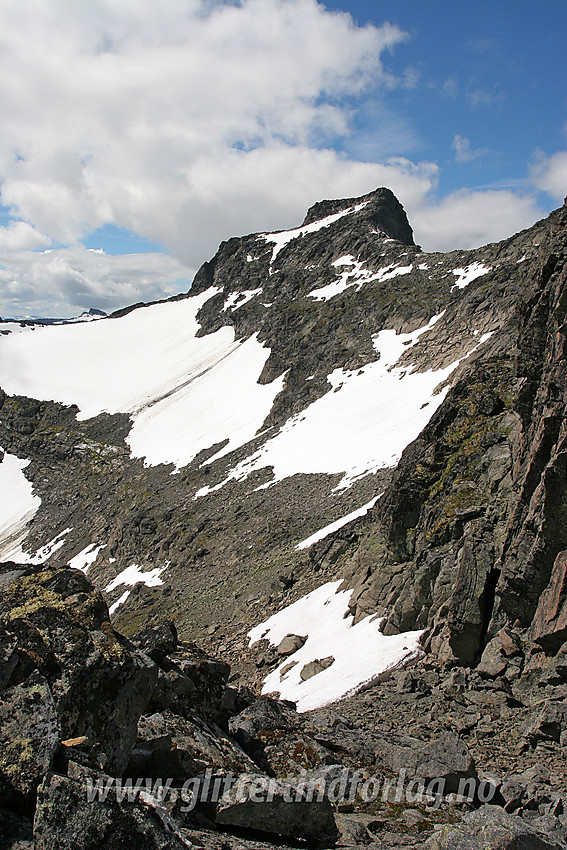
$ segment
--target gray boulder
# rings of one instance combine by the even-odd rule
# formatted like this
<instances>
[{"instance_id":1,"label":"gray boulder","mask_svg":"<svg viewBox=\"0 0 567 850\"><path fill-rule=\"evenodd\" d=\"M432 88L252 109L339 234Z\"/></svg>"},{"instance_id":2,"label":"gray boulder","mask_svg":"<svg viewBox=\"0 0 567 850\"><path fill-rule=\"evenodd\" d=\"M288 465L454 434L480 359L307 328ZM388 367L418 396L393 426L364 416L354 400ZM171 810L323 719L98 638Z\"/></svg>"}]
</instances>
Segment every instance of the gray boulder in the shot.
<instances>
[{"instance_id":1,"label":"gray boulder","mask_svg":"<svg viewBox=\"0 0 567 850\"><path fill-rule=\"evenodd\" d=\"M445 794L462 792L464 782L477 777L473 758L465 743L453 733L446 733L439 738L426 743L406 736L397 736L394 740L384 739L378 743L378 753L386 764L395 772L405 771L407 777L418 777L428 782L435 779L441 781L440 793Z\"/></svg>"},{"instance_id":2,"label":"gray boulder","mask_svg":"<svg viewBox=\"0 0 567 850\"><path fill-rule=\"evenodd\" d=\"M218 803L215 819L217 824L222 826L243 828L292 839L301 839L315 843L332 842L336 840L338 832L329 800L323 797L320 801L315 794L313 800L300 785L285 784L277 780L258 774L240 776L234 786L223 795Z\"/></svg>"},{"instance_id":3,"label":"gray boulder","mask_svg":"<svg viewBox=\"0 0 567 850\"><path fill-rule=\"evenodd\" d=\"M324 658L315 660L307 663L300 672L300 678L305 681L328 668L333 664L335 660L333 656L329 656Z\"/></svg>"},{"instance_id":4,"label":"gray boulder","mask_svg":"<svg viewBox=\"0 0 567 850\"><path fill-rule=\"evenodd\" d=\"M60 735L59 717L47 680L35 671L25 682L4 692L0 706L0 795L4 801L28 799L32 797L44 774L50 770L59 745Z\"/></svg>"},{"instance_id":5,"label":"gray boulder","mask_svg":"<svg viewBox=\"0 0 567 850\"><path fill-rule=\"evenodd\" d=\"M34 823L35 850L107 850L123 850L128 847L137 850L181 850L192 846L181 834L166 812L150 798L145 803L143 797L133 802L118 801L116 795L109 794L106 800L93 799L91 803L87 801L86 790L82 783L62 776L48 775L38 790L38 800Z\"/></svg>"},{"instance_id":6,"label":"gray boulder","mask_svg":"<svg viewBox=\"0 0 567 850\"><path fill-rule=\"evenodd\" d=\"M521 819L506 812L498 806L486 805L465 816L462 824L448 826L433 835L424 845L424 850L559 850L557 845L549 843L544 836L540 835Z\"/></svg>"},{"instance_id":7,"label":"gray boulder","mask_svg":"<svg viewBox=\"0 0 567 850\"><path fill-rule=\"evenodd\" d=\"M80 571L68 568L42 569L28 575L19 577L9 585L0 598L0 621L18 640L17 661L9 681L24 682L36 669L48 684L56 708L63 740L86 736L96 749L107 772L119 776L126 766L136 736L138 719L147 705L157 680L157 667L148 657L115 632L108 618L108 609L101 595Z\"/></svg>"},{"instance_id":8,"label":"gray boulder","mask_svg":"<svg viewBox=\"0 0 567 850\"><path fill-rule=\"evenodd\" d=\"M307 639L307 636L301 636L294 634L288 634L281 641L277 648L278 655L283 656L288 656L299 650L305 643Z\"/></svg>"}]
</instances>

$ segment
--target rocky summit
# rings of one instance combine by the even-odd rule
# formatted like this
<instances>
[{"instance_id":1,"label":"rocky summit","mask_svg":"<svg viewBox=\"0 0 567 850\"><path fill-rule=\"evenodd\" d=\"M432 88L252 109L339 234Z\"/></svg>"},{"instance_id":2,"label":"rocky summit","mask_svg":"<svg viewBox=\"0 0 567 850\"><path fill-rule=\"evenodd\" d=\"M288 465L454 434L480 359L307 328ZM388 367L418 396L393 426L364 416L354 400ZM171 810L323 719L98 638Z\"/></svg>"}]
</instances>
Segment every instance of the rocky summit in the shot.
<instances>
[{"instance_id":1,"label":"rocky summit","mask_svg":"<svg viewBox=\"0 0 567 850\"><path fill-rule=\"evenodd\" d=\"M322 846L409 847L494 850L567 847L567 266L567 206L503 242L468 251L428 254L416 245L404 209L388 188L364 196L316 203L295 229L230 238L198 272L189 292L155 304L138 304L107 317L94 311L79 321L0 323L0 848L24 850L204 847L216 850Z\"/></svg>"}]
</instances>

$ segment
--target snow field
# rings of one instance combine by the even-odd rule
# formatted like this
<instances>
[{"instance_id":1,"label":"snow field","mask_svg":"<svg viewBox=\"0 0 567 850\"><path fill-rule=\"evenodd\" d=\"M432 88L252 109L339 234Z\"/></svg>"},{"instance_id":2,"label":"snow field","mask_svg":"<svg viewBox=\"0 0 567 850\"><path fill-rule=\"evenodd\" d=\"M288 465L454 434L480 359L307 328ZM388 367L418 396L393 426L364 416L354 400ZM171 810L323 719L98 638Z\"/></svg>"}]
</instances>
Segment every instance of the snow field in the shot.
<instances>
[{"instance_id":1,"label":"snow field","mask_svg":"<svg viewBox=\"0 0 567 850\"><path fill-rule=\"evenodd\" d=\"M352 615L347 613L351 590L339 590L342 580L337 580L323 585L254 628L248 634L251 645L265 637L276 647L287 634L307 636L305 644L292 655L284 658L278 668L268 675L264 681L262 693L280 692L281 698L295 701L300 712L321 707L357 692L375 682L386 672L420 655L419 641L422 631L414 631L392 636L384 636L379 630L382 620L369 616L355 625ZM300 672L306 663L331 656L336 660L330 666L305 681L301 681Z\"/></svg>"},{"instance_id":2,"label":"snow field","mask_svg":"<svg viewBox=\"0 0 567 850\"><path fill-rule=\"evenodd\" d=\"M34 494L31 482L25 477L23 470L30 464L29 460L21 459L9 453L3 453L0 464L0 560L10 560L15 561L17 557L24 557L21 546L27 534L27 525L37 511L41 503L40 497ZM4 452L0 447L0 453Z\"/></svg>"},{"instance_id":3,"label":"snow field","mask_svg":"<svg viewBox=\"0 0 567 850\"><path fill-rule=\"evenodd\" d=\"M233 328L223 327L213 334L196 337L199 326L196 316L201 306L220 290L210 289L194 297L137 309L121 318L71 325L41 327L1 338L0 382L6 392L78 405L78 418L84 420L102 413L129 413L135 421L128 440L133 456L146 458L146 464L173 463L178 468L190 462L201 450L218 442L229 441L218 457L249 441L260 427L283 385L283 375L268 386L256 383L270 352L253 337L243 342L235 341Z\"/></svg>"}]
</instances>

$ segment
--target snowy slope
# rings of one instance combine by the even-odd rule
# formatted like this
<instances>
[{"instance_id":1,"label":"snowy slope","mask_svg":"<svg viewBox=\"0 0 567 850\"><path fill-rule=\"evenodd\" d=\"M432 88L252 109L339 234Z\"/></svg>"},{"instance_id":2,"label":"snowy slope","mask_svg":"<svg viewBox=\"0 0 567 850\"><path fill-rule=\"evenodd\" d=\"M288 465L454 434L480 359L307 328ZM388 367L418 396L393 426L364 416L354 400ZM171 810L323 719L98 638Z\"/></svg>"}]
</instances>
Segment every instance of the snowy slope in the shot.
<instances>
[{"instance_id":1,"label":"snowy slope","mask_svg":"<svg viewBox=\"0 0 567 850\"><path fill-rule=\"evenodd\" d=\"M385 672L420 654L419 641L422 631L416 631L390 636L383 635L379 630L382 620L369 616L354 625L352 614L345 615L352 590L338 590L343 581L339 580L323 585L254 628L248 634L251 645L264 638L276 647L288 633L308 637L301 648L287 658L264 680L263 694L279 691L281 698L295 701L300 712L321 707L358 691L376 681ZM300 676L302 668L309 662L330 657L334 659L328 668L303 681Z\"/></svg>"},{"instance_id":2,"label":"snowy slope","mask_svg":"<svg viewBox=\"0 0 567 850\"><path fill-rule=\"evenodd\" d=\"M27 525L38 509L41 503L41 499L33 493L32 486L22 471L29 465L30 460L22 460L12 454L4 453L0 463L0 560L14 560L27 534Z\"/></svg>"},{"instance_id":3,"label":"snowy slope","mask_svg":"<svg viewBox=\"0 0 567 850\"><path fill-rule=\"evenodd\" d=\"M153 464L174 462L178 467L186 464L202 450L218 442L229 441L219 456L249 441L262 424L283 384L283 375L268 386L256 383L270 352L253 337L243 342L236 342L233 327L222 327L215 333L198 338L197 312L218 290L210 289L194 298L136 309L122 318L70 325L41 327L1 337L0 384L8 393L78 405L78 419L86 419L102 412L131 414L135 423L128 439L133 453Z\"/></svg>"},{"instance_id":4,"label":"snowy slope","mask_svg":"<svg viewBox=\"0 0 567 850\"><path fill-rule=\"evenodd\" d=\"M437 391L438 386L459 366L459 359L442 369L417 372L410 366L395 367L402 354L417 343L421 335L432 327L442 316L435 316L427 325L409 334L398 334L393 330L383 330L375 337L375 346L381 358L354 372L337 369L327 377L332 389L301 413L291 418L276 435L248 458L235 466L224 481L211 487L202 488L196 495L201 496L218 489L232 479L243 480L254 470L272 466L274 474L271 484L298 473L344 473L338 489L348 488L357 477L396 464L405 447L418 436L445 398L449 386ZM469 355L487 339L486 334L471 351Z\"/></svg>"}]
</instances>

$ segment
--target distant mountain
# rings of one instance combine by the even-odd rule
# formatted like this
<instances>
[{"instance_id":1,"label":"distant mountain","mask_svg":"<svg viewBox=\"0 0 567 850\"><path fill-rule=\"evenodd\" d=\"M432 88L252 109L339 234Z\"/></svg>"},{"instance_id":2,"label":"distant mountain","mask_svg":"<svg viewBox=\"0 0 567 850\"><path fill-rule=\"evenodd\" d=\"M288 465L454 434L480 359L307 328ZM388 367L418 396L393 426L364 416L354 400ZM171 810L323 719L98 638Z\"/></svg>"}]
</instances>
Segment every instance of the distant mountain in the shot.
<instances>
[{"instance_id":1,"label":"distant mountain","mask_svg":"<svg viewBox=\"0 0 567 850\"><path fill-rule=\"evenodd\" d=\"M362 197L316 203L296 229L229 239L198 272L189 292L155 304L135 306L107 317L92 309L75 323L44 327L5 323L0 326L0 444L6 452L0 468L0 486L16 495L0 498L0 561L79 567L103 591L116 626L128 635L173 619L182 639L196 642L232 665L232 682L278 692L303 710L321 707L382 679L393 670L422 658L414 684L455 669L455 694L486 680L507 692L510 711L536 689L554 706L566 684L567 419L566 206L512 238L474 250L427 254L416 245L403 208L391 192L382 188ZM567 736L567 713L559 714L550 741ZM477 718L490 713L492 723L504 702L482 703ZM289 635L291 652L273 651Z\"/></svg>"}]
</instances>

